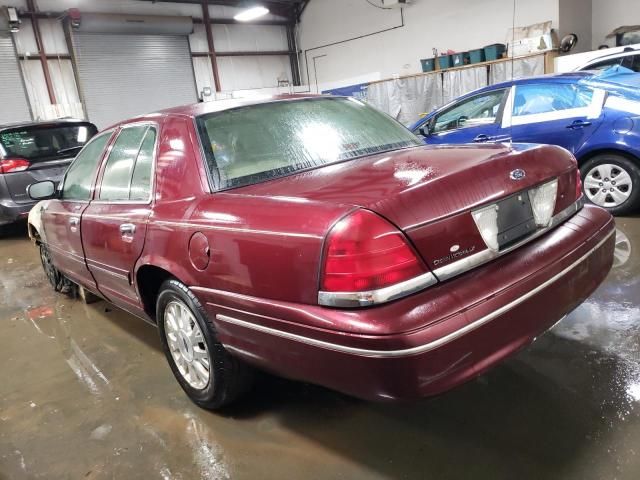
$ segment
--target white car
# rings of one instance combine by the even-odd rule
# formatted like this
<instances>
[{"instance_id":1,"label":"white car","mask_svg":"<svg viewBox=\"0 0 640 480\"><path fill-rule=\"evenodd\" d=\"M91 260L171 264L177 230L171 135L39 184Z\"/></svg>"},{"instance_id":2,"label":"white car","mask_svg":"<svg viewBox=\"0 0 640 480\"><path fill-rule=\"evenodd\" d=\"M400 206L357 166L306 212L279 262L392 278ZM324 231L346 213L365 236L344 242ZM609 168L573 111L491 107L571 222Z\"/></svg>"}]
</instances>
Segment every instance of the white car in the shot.
<instances>
[{"instance_id":1,"label":"white car","mask_svg":"<svg viewBox=\"0 0 640 480\"><path fill-rule=\"evenodd\" d=\"M578 68L574 71L593 70L600 70L619 65L632 70L636 72L640 72L640 49L636 49L629 47L620 52L595 58Z\"/></svg>"}]
</instances>

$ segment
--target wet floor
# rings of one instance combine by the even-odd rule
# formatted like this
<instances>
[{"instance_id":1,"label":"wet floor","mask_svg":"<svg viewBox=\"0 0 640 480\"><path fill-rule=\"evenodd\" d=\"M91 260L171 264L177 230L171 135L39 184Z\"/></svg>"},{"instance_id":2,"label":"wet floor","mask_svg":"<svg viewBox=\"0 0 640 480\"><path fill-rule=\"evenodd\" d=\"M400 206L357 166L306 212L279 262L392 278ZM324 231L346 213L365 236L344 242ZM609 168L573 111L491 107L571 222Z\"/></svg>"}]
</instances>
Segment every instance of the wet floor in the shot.
<instances>
[{"instance_id":1,"label":"wet floor","mask_svg":"<svg viewBox=\"0 0 640 480\"><path fill-rule=\"evenodd\" d=\"M62 478L185 479L448 479L452 478L523 479L640 479L640 217L619 219L616 265L605 282L584 305L526 350L484 376L440 397L412 404L384 405L363 402L317 387L265 376L247 399L222 415L204 411L191 404L174 380L164 360L155 328L103 302L87 305L51 291L41 270L35 248L25 239L22 227L10 230L0 240L0 479Z\"/></svg>"}]
</instances>

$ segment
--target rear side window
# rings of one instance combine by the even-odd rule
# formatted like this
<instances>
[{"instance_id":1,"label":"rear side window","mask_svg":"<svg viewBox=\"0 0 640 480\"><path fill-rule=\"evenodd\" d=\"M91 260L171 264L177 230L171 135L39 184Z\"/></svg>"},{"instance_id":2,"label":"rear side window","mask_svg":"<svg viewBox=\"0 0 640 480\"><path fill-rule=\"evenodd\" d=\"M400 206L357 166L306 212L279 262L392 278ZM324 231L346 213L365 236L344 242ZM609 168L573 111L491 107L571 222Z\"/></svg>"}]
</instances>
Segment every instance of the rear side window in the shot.
<instances>
[{"instance_id":1,"label":"rear side window","mask_svg":"<svg viewBox=\"0 0 640 480\"><path fill-rule=\"evenodd\" d=\"M44 161L74 157L82 148L97 132L96 126L89 123L58 126L52 126L40 125L6 130L0 133L0 155L5 158L25 158L32 164Z\"/></svg>"},{"instance_id":2,"label":"rear side window","mask_svg":"<svg viewBox=\"0 0 640 480\"><path fill-rule=\"evenodd\" d=\"M591 64L582 70L603 70L615 66L621 65L623 59L620 57L616 58L612 58Z\"/></svg>"},{"instance_id":3,"label":"rear side window","mask_svg":"<svg viewBox=\"0 0 640 480\"><path fill-rule=\"evenodd\" d=\"M506 90L498 90L484 93L462 101L439 115L435 121L432 133L437 133L460 128L491 124L495 122Z\"/></svg>"},{"instance_id":4,"label":"rear side window","mask_svg":"<svg viewBox=\"0 0 640 480\"><path fill-rule=\"evenodd\" d=\"M99 195L99 200L108 201L148 200L150 188L150 176L155 140L155 129L145 125L124 128L117 137L106 164ZM134 198L130 197L132 189ZM136 178L135 187L132 181Z\"/></svg>"},{"instance_id":5,"label":"rear side window","mask_svg":"<svg viewBox=\"0 0 640 480\"><path fill-rule=\"evenodd\" d=\"M148 200L151 193L152 169L156 137L156 132L154 128L149 128L145 136L137 158L133 173L129 197L130 200L139 201Z\"/></svg>"},{"instance_id":6,"label":"rear side window","mask_svg":"<svg viewBox=\"0 0 640 480\"><path fill-rule=\"evenodd\" d=\"M91 186L96 175L98 165L101 159L106 145L111 136L112 132L107 132L97 137L88 144L79 154L69 168L65 176L62 193L62 198L66 200L89 200L91 193Z\"/></svg>"},{"instance_id":7,"label":"rear side window","mask_svg":"<svg viewBox=\"0 0 640 480\"><path fill-rule=\"evenodd\" d=\"M593 90L585 87L578 86L571 84L547 84L543 85L524 85L516 87L516 93L514 102L513 117L547 113L566 110L589 107L592 101L593 95Z\"/></svg>"}]
</instances>

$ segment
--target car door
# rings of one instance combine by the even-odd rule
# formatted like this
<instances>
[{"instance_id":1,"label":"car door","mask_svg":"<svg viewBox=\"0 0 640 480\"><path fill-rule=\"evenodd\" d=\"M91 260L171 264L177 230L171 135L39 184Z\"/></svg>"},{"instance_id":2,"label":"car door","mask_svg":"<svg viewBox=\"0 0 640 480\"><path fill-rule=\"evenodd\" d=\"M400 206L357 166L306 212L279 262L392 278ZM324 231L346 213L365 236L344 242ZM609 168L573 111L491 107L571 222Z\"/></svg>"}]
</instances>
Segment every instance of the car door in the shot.
<instances>
[{"instance_id":1,"label":"car door","mask_svg":"<svg viewBox=\"0 0 640 480\"><path fill-rule=\"evenodd\" d=\"M574 153L581 147L600 125L605 95L603 90L570 83L548 83L517 85L513 87L501 127L502 133L506 136L510 135L514 142L552 144L561 146Z\"/></svg>"},{"instance_id":2,"label":"car door","mask_svg":"<svg viewBox=\"0 0 640 480\"><path fill-rule=\"evenodd\" d=\"M99 166L113 132L108 131L92 139L79 154L70 166L61 185L59 199L50 201L43 213L42 219L45 236L55 266L73 281L95 291L95 282L88 269L85 260L81 237L81 217L88 205L92 194Z\"/></svg>"},{"instance_id":3,"label":"car door","mask_svg":"<svg viewBox=\"0 0 640 480\"><path fill-rule=\"evenodd\" d=\"M500 89L481 93L462 100L443 110L430 118L425 129L425 143L429 144L464 143L477 143L502 141L498 134L499 124L508 89Z\"/></svg>"},{"instance_id":4,"label":"car door","mask_svg":"<svg viewBox=\"0 0 640 480\"><path fill-rule=\"evenodd\" d=\"M133 270L136 261L142 253L146 230L147 220L151 212L153 168L158 132L157 124L129 124L119 131L104 162L94 197L82 215L82 239L89 269L96 280L99 291L112 302L129 310L139 308L139 300L134 287Z\"/></svg>"}]
</instances>

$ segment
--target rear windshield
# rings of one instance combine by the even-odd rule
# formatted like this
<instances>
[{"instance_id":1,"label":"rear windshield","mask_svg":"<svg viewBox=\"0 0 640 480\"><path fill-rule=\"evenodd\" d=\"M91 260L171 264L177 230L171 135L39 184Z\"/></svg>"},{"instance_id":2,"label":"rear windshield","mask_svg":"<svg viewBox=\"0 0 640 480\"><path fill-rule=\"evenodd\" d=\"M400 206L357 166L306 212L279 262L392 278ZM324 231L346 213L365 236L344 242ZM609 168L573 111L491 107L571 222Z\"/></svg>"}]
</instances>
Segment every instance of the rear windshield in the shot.
<instances>
[{"instance_id":1,"label":"rear windshield","mask_svg":"<svg viewBox=\"0 0 640 480\"><path fill-rule=\"evenodd\" d=\"M34 126L11 129L0 132L0 153L5 158L23 158L35 163L42 161L74 157L86 142L96 134L97 130L93 124L88 123L84 124L73 124L61 126Z\"/></svg>"},{"instance_id":2,"label":"rear windshield","mask_svg":"<svg viewBox=\"0 0 640 480\"><path fill-rule=\"evenodd\" d=\"M274 102L244 107L206 115L196 118L211 173L219 182L222 189L252 184L316 167L361 156L421 145L421 141L402 125L384 114L357 100L340 97L324 97L299 100Z\"/></svg>"}]
</instances>

